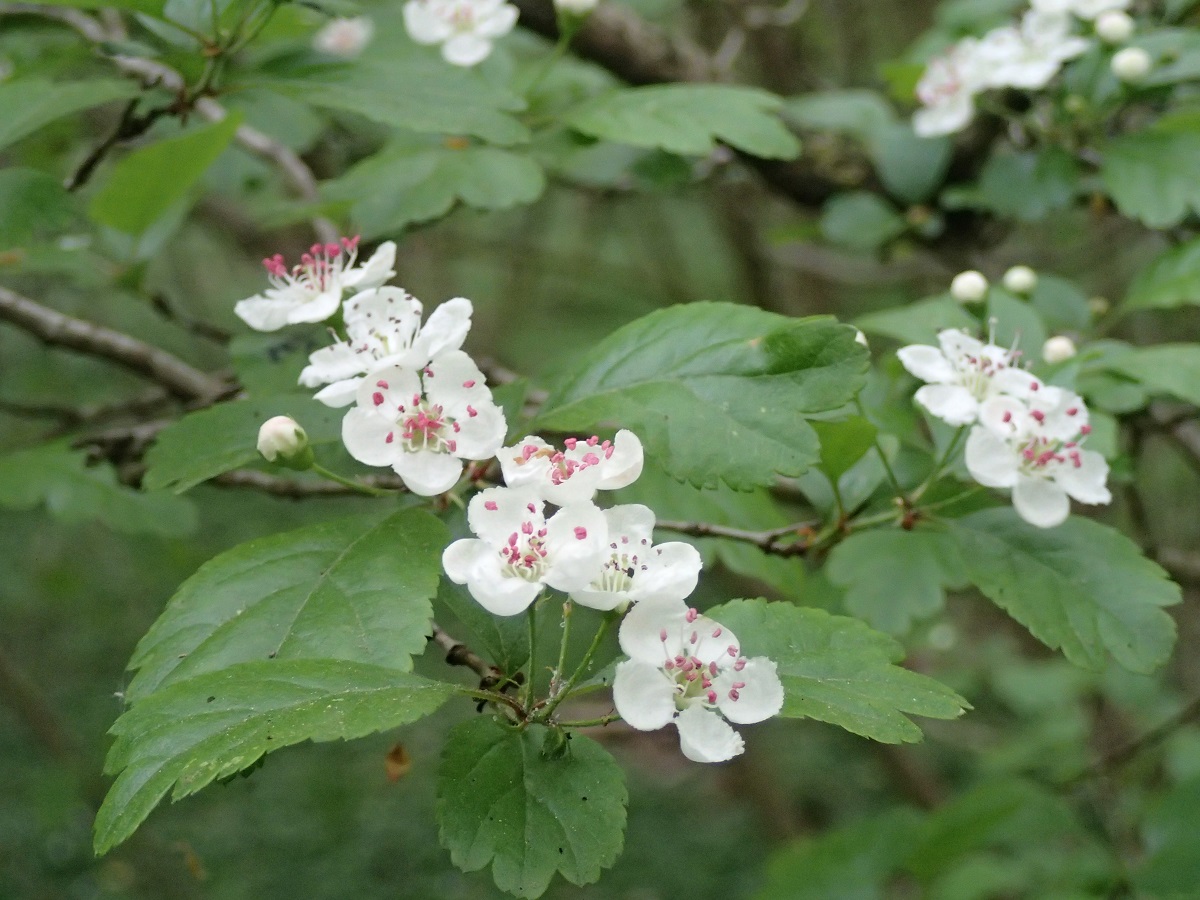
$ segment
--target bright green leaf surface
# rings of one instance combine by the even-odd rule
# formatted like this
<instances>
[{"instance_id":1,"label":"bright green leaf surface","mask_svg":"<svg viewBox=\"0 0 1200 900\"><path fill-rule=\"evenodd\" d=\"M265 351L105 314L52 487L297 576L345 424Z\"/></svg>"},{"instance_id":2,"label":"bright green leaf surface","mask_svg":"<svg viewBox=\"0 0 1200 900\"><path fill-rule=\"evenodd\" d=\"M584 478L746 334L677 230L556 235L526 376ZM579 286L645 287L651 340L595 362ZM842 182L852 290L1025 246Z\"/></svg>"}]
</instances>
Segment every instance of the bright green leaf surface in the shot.
<instances>
[{"instance_id":1,"label":"bright green leaf surface","mask_svg":"<svg viewBox=\"0 0 1200 900\"><path fill-rule=\"evenodd\" d=\"M762 158L792 159L800 153L800 143L776 115L783 102L774 95L758 89L728 85L660 85L616 90L586 101L567 115L566 124L593 137L641 147L657 148L684 155L708 155L721 142Z\"/></svg>"},{"instance_id":2,"label":"bright green leaf surface","mask_svg":"<svg viewBox=\"0 0 1200 900\"><path fill-rule=\"evenodd\" d=\"M1032 634L1052 649L1061 649L1070 661L1085 668L1102 669L1109 654L1122 666L1137 673L1150 673L1167 661L1175 639L1175 623L1162 608L1180 602L1180 590L1158 565L1144 557L1137 546L1122 534L1090 520L1073 517L1054 529L1040 529L1024 522L1008 507L974 513L949 523L970 580L987 596L1029 629Z\"/></svg>"},{"instance_id":3,"label":"bright green leaf surface","mask_svg":"<svg viewBox=\"0 0 1200 900\"><path fill-rule=\"evenodd\" d=\"M1105 147L1101 176L1104 184L1122 213L1155 229L1177 225L1190 213L1200 213L1200 124L1194 114L1178 114L1163 119L1150 128L1118 137Z\"/></svg>"},{"instance_id":4,"label":"bright green leaf surface","mask_svg":"<svg viewBox=\"0 0 1200 900\"><path fill-rule=\"evenodd\" d=\"M1200 240L1195 240L1167 250L1140 272L1130 286L1121 311L1126 312L1141 309L1174 307L1200 304Z\"/></svg>"},{"instance_id":5,"label":"bright green leaf surface","mask_svg":"<svg viewBox=\"0 0 1200 900\"><path fill-rule=\"evenodd\" d=\"M515 674L529 659L529 630L524 616L496 616L489 613L470 594L467 588L442 578L437 594L437 601L446 608L471 632L473 639L468 641L480 654L507 674ZM449 629L447 622L441 622L442 615L439 611L437 620Z\"/></svg>"},{"instance_id":6,"label":"bright green leaf surface","mask_svg":"<svg viewBox=\"0 0 1200 900\"><path fill-rule=\"evenodd\" d=\"M67 226L74 217L74 200L66 191L59 180L41 171L23 168L0 169L0 249L18 245L38 234L50 232Z\"/></svg>"},{"instance_id":7,"label":"bright green leaf surface","mask_svg":"<svg viewBox=\"0 0 1200 900\"><path fill-rule=\"evenodd\" d=\"M906 344L915 343L936 344L937 332L947 328L963 328L973 332L978 329L978 322L947 294L911 304L866 315L855 320L855 324L865 332L883 335Z\"/></svg>"},{"instance_id":8,"label":"bright green leaf surface","mask_svg":"<svg viewBox=\"0 0 1200 900\"><path fill-rule=\"evenodd\" d=\"M1152 393L1165 393L1193 404L1200 404L1200 344L1161 344L1156 346L1136 349L1114 356L1107 364L1109 368L1140 382Z\"/></svg>"},{"instance_id":9,"label":"bright green leaf surface","mask_svg":"<svg viewBox=\"0 0 1200 900\"><path fill-rule=\"evenodd\" d=\"M804 416L839 407L851 399L864 381L868 354L854 339L854 330L827 318L791 319L752 308L725 304L695 303L655 312L620 329L578 360L570 376L553 390L536 423L540 429L583 430L609 423L632 429L641 437L649 455L675 476L699 486L715 486L719 480L740 489L769 484L777 473L796 476L818 460L818 440Z\"/></svg>"},{"instance_id":10,"label":"bright green leaf surface","mask_svg":"<svg viewBox=\"0 0 1200 900\"><path fill-rule=\"evenodd\" d=\"M813 422L820 441L820 469L831 479L836 481L860 460L874 444L877 431L870 421L860 416L834 422Z\"/></svg>"},{"instance_id":11,"label":"bright green leaf surface","mask_svg":"<svg viewBox=\"0 0 1200 900\"><path fill-rule=\"evenodd\" d=\"M184 583L135 650L129 668L138 670L126 693L133 702L169 684L244 662L271 659L334 659L376 664L398 670L411 669L411 656L424 650L441 570L441 553L449 538L443 523L423 510L407 509L380 520L377 516L341 519L255 540L234 548L209 561Z\"/></svg>"},{"instance_id":12,"label":"bright green leaf surface","mask_svg":"<svg viewBox=\"0 0 1200 900\"><path fill-rule=\"evenodd\" d=\"M339 660L297 659L248 662L210 672L155 692L121 716L111 730L117 739L106 760L106 772L119 774L95 821L95 851L102 854L128 838L172 787L175 801L198 791L214 780L241 772L270 751L306 740L321 741L355 738L412 722L436 710L454 691L453 687L389 668Z\"/></svg>"},{"instance_id":13,"label":"bright green leaf surface","mask_svg":"<svg viewBox=\"0 0 1200 900\"><path fill-rule=\"evenodd\" d=\"M40 79L27 78L0 83L0 150L54 120L107 102L132 98L140 93L139 85L131 81L97 79L85 82L55 83Z\"/></svg>"},{"instance_id":14,"label":"bright green leaf surface","mask_svg":"<svg viewBox=\"0 0 1200 900\"><path fill-rule=\"evenodd\" d=\"M750 657L764 655L775 661L786 693L782 716L811 718L840 726L853 733L887 743L913 742L921 740L921 731L905 714L945 719L957 718L969 704L952 690L934 680L894 664L903 657L902 648L893 639L852 618L831 615L821 610L797 607L787 603L771 603L761 600L734 600L705 613L730 628L739 641L742 654Z\"/></svg>"},{"instance_id":15,"label":"bright green leaf surface","mask_svg":"<svg viewBox=\"0 0 1200 900\"><path fill-rule=\"evenodd\" d=\"M466 871L479 870L490 862L496 886L519 897L540 897L557 871L572 884L581 885L597 881L603 868L613 865L623 846L627 796L622 771L605 749L585 736L574 734L563 756L553 759L541 755L547 729L537 725L521 731L502 728L488 718L477 718L458 725L446 738L438 781L438 815L442 844L450 850L453 862Z\"/></svg>"}]
</instances>

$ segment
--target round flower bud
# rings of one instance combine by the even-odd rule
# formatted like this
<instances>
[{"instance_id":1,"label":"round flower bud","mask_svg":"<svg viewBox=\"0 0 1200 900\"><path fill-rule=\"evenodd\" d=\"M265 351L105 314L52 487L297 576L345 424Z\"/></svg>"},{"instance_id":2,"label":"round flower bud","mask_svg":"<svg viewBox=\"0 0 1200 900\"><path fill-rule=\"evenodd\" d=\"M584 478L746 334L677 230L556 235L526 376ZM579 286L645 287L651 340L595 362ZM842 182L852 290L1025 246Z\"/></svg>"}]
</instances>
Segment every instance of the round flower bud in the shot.
<instances>
[{"instance_id":1,"label":"round flower bud","mask_svg":"<svg viewBox=\"0 0 1200 900\"><path fill-rule=\"evenodd\" d=\"M1045 362L1052 364L1060 363L1075 356L1077 352L1075 344L1069 337L1059 335L1049 338L1044 344L1042 350L1042 356Z\"/></svg>"},{"instance_id":2,"label":"round flower bud","mask_svg":"<svg viewBox=\"0 0 1200 900\"><path fill-rule=\"evenodd\" d=\"M331 20L314 35L313 46L318 51L346 59L355 58L363 51L373 36L374 28L372 21L366 17L336 18Z\"/></svg>"},{"instance_id":3,"label":"round flower bud","mask_svg":"<svg viewBox=\"0 0 1200 900\"><path fill-rule=\"evenodd\" d=\"M1149 72L1152 66L1152 61L1148 52L1139 47L1126 47L1115 54L1111 61L1111 70L1116 77L1125 82L1137 82L1144 78Z\"/></svg>"},{"instance_id":4,"label":"round flower bud","mask_svg":"<svg viewBox=\"0 0 1200 900\"><path fill-rule=\"evenodd\" d=\"M1027 295L1033 292L1037 285L1038 278L1036 272L1030 267L1023 265L1018 265L1010 268L1003 276L1003 284L1006 289L1016 294Z\"/></svg>"},{"instance_id":5,"label":"round flower bud","mask_svg":"<svg viewBox=\"0 0 1200 900\"><path fill-rule=\"evenodd\" d=\"M979 271L969 270L960 273L953 278L950 288L950 292L953 298L960 303L967 304L981 302L986 296L989 286L987 279Z\"/></svg>"},{"instance_id":6,"label":"round flower bud","mask_svg":"<svg viewBox=\"0 0 1200 900\"><path fill-rule=\"evenodd\" d=\"M596 7L598 0L554 0L554 5L559 12L580 16L588 14Z\"/></svg>"},{"instance_id":7,"label":"round flower bud","mask_svg":"<svg viewBox=\"0 0 1200 900\"><path fill-rule=\"evenodd\" d=\"M306 432L296 421L287 416L276 416L266 421L260 428L257 444L257 449L267 461L292 468L305 469L311 467L313 460L312 452Z\"/></svg>"},{"instance_id":8,"label":"round flower bud","mask_svg":"<svg viewBox=\"0 0 1200 900\"><path fill-rule=\"evenodd\" d=\"M1134 21L1125 11L1111 10L1100 15L1095 21L1095 32L1105 42L1111 44L1119 44L1128 41L1135 29Z\"/></svg>"}]
</instances>

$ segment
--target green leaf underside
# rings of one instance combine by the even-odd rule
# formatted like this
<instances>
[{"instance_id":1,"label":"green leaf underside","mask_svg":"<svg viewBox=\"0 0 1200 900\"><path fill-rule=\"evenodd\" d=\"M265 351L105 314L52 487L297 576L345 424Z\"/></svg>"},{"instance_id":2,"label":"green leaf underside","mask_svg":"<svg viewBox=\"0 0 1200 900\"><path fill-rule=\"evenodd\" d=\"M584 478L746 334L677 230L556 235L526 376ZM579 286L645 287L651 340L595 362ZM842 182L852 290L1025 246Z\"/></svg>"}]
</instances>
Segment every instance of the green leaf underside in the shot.
<instances>
[{"instance_id":1,"label":"green leaf underside","mask_svg":"<svg viewBox=\"0 0 1200 900\"><path fill-rule=\"evenodd\" d=\"M1126 312L1141 309L1174 307L1200 304L1200 240L1194 240L1180 246L1171 248L1158 257L1137 275L1130 287L1121 311Z\"/></svg>"},{"instance_id":2,"label":"green leaf underside","mask_svg":"<svg viewBox=\"0 0 1200 900\"><path fill-rule=\"evenodd\" d=\"M143 533L174 537L186 535L196 527L195 509L188 500L168 495L142 493L120 484L113 469L105 464L88 466L86 452L73 450L64 444L54 444L0 455L0 508L26 510L44 505L54 517L67 522L99 521L119 532L132 534Z\"/></svg>"},{"instance_id":3,"label":"green leaf underside","mask_svg":"<svg viewBox=\"0 0 1200 900\"><path fill-rule=\"evenodd\" d=\"M39 234L52 232L67 227L74 217L74 199L63 187L58 179L38 170L14 167L0 170L0 249L18 245Z\"/></svg>"},{"instance_id":4,"label":"green leaf underside","mask_svg":"<svg viewBox=\"0 0 1200 900\"><path fill-rule=\"evenodd\" d=\"M187 414L164 429L146 455L147 470L143 483L148 490L168 488L180 493L220 474L262 460L257 448L258 429L267 419L279 415L289 415L304 427L312 444L317 445L339 441L344 410L330 409L307 395L290 394L264 398L228 402Z\"/></svg>"},{"instance_id":5,"label":"green leaf underside","mask_svg":"<svg viewBox=\"0 0 1200 900\"><path fill-rule=\"evenodd\" d=\"M213 781L243 771L268 752L306 740L321 741L350 739L407 724L435 711L456 688L385 667L324 659L245 662L177 683L152 694L121 716L111 730L117 739L106 760L106 772L120 774L99 811L95 824L95 850L101 854L127 839L173 786L173 800L195 793Z\"/></svg>"},{"instance_id":6,"label":"green leaf underside","mask_svg":"<svg viewBox=\"0 0 1200 900\"><path fill-rule=\"evenodd\" d=\"M1196 129L1197 113L1185 112L1166 117L1150 128L1118 137L1106 146L1100 174L1105 187L1122 213L1152 228L1163 228L1178 225L1188 214L1200 212L1200 133Z\"/></svg>"},{"instance_id":7,"label":"green leaf underside","mask_svg":"<svg viewBox=\"0 0 1200 900\"><path fill-rule=\"evenodd\" d=\"M534 426L554 430L586 430L608 422L638 432L649 454L675 478L700 486L715 486L720 480L739 490L772 483L775 474L799 475L819 459L818 440L804 416L841 407L853 397L864 381L869 354L854 341L854 330L823 317L796 320L752 308L727 304L695 303L661 310L621 328L582 357L569 377L553 390Z\"/></svg>"},{"instance_id":8,"label":"green leaf underside","mask_svg":"<svg viewBox=\"0 0 1200 900\"><path fill-rule=\"evenodd\" d=\"M776 114L783 102L777 96L758 89L727 85L656 85L612 91L584 102L566 116L566 123L580 132L597 138L686 155L706 155L714 151L719 141L762 158L791 159L798 155L801 145Z\"/></svg>"},{"instance_id":9,"label":"green leaf underside","mask_svg":"<svg viewBox=\"0 0 1200 900\"><path fill-rule=\"evenodd\" d=\"M830 581L846 590L845 604L848 611L882 630L897 634L907 632L914 621L931 616L943 607L944 589L965 587L966 577L951 539L943 533L917 530L887 529L852 534L831 551L826 572Z\"/></svg>"},{"instance_id":10,"label":"green leaf underside","mask_svg":"<svg viewBox=\"0 0 1200 900\"><path fill-rule=\"evenodd\" d=\"M854 323L865 332L885 336L907 344L918 343L935 344L938 331L949 328L962 328L974 333L978 330L979 323L947 294L907 305L868 314L857 319Z\"/></svg>"},{"instance_id":11,"label":"green leaf underside","mask_svg":"<svg viewBox=\"0 0 1200 900\"><path fill-rule=\"evenodd\" d=\"M1072 517L1055 529L1041 530L1022 521L1011 508L981 511L950 522L950 532L958 546L969 579L986 595L1050 648L1059 649L1076 665L1096 670L1104 668L1109 653L1122 667L1138 673L1151 673L1168 659L1176 636L1173 619L1161 608L1180 602L1180 590L1160 567L1143 556L1137 546L1118 532L1086 519Z\"/></svg>"},{"instance_id":12,"label":"green leaf underside","mask_svg":"<svg viewBox=\"0 0 1200 900\"><path fill-rule=\"evenodd\" d=\"M970 705L949 688L928 677L893 664L904 656L899 643L857 620L785 603L770 603L760 600L733 600L705 613L730 628L739 641L743 656L766 656L776 662L785 692L783 717L807 717L839 726L858 735L886 743L915 742L921 740L921 731L905 714L942 719L955 719Z\"/></svg>"},{"instance_id":13,"label":"green leaf underside","mask_svg":"<svg viewBox=\"0 0 1200 900\"><path fill-rule=\"evenodd\" d=\"M503 728L488 718L477 718L457 725L446 738L438 780L438 814L441 842L450 852L454 864L466 871L475 871L491 863L496 886L519 897L538 897L546 890L556 871L574 885L596 882L603 868L613 865L623 846L627 796L621 768L597 742L574 733L562 757L551 759L541 755L547 729L536 725L521 731Z\"/></svg>"},{"instance_id":14,"label":"green leaf underside","mask_svg":"<svg viewBox=\"0 0 1200 900\"><path fill-rule=\"evenodd\" d=\"M376 516L341 519L251 541L214 558L184 583L138 646L129 667L138 671L126 693L133 702L170 684L240 663L270 659L343 660L374 664L401 671L412 669L411 656L424 650L441 570L441 551L449 540L444 524L423 510L406 508L381 520Z\"/></svg>"},{"instance_id":15,"label":"green leaf underside","mask_svg":"<svg viewBox=\"0 0 1200 900\"><path fill-rule=\"evenodd\" d=\"M114 100L126 100L138 95L142 89L132 81L107 80L101 79L70 83L54 83L41 79L25 78L0 84L0 150L56 119Z\"/></svg>"},{"instance_id":16,"label":"green leaf underside","mask_svg":"<svg viewBox=\"0 0 1200 900\"><path fill-rule=\"evenodd\" d=\"M1107 364L1109 368L1140 382L1153 393L1168 394L1192 404L1200 404L1200 344L1162 344L1153 347L1139 348L1116 356Z\"/></svg>"}]
</instances>

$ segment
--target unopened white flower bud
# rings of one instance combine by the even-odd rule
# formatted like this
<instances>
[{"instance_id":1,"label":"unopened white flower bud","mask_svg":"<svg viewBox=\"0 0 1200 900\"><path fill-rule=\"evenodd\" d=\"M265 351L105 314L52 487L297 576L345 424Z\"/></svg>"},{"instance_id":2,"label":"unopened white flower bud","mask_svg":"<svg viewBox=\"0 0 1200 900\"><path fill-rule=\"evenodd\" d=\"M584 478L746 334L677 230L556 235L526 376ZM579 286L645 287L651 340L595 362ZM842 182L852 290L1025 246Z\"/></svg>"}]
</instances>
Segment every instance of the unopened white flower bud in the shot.
<instances>
[{"instance_id":1,"label":"unopened white flower bud","mask_svg":"<svg viewBox=\"0 0 1200 900\"><path fill-rule=\"evenodd\" d=\"M590 13L598 5L598 0L554 0L554 5L558 11L580 16Z\"/></svg>"},{"instance_id":2,"label":"unopened white flower bud","mask_svg":"<svg viewBox=\"0 0 1200 900\"><path fill-rule=\"evenodd\" d=\"M1101 317L1108 313L1110 309L1110 304L1108 300L1101 296L1096 296L1088 299L1088 304L1089 310L1095 318Z\"/></svg>"},{"instance_id":3,"label":"unopened white flower bud","mask_svg":"<svg viewBox=\"0 0 1200 900\"><path fill-rule=\"evenodd\" d=\"M295 420L287 416L276 416L264 422L259 431L257 449L267 461L301 469L309 468L312 463L312 453L306 432Z\"/></svg>"},{"instance_id":4,"label":"unopened white flower bud","mask_svg":"<svg viewBox=\"0 0 1200 900\"><path fill-rule=\"evenodd\" d=\"M365 48L372 38L374 28L371 19L366 17L336 18L331 20L314 35L312 47L321 52L347 59L357 57Z\"/></svg>"},{"instance_id":5,"label":"unopened white flower bud","mask_svg":"<svg viewBox=\"0 0 1200 900\"><path fill-rule=\"evenodd\" d=\"M1140 47L1126 47L1115 54L1111 61L1111 70L1116 77L1125 82L1136 82L1142 80L1149 72L1152 67L1152 61L1148 52Z\"/></svg>"},{"instance_id":6,"label":"unopened white flower bud","mask_svg":"<svg viewBox=\"0 0 1200 900\"><path fill-rule=\"evenodd\" d=\"M975 270L969 270L960 273L953 278L950 288L950 292L953 298L960 303L968 304L981 302L986 296L989 288L989 284L986 278L979 272Z\"/></svg>"},{"instance_id":7,"label":"unopened white flower bud","mask_svg":"<svg viewBox=\"0 0 1200 900\"><path fill-rule=\"evenodd\" d=\"M865 347L869 348L869 343L865 334L860 329L856 329L855 339L856 343L860 344Z\"/></svg>"},{"instance_id":8,"label":"unopened white flower bud","mask_svg":"<svg viewBox=\"0 0 1200 900\"><path fill-rule=\"evenodd\" d=\"M1003 284L1006 289L1016 294L1027 295L1033 292L1037 286L1038 278L1037 274L1031 267L1023 265L1016 265L1007 270L1003 277Z\"/></svg>"},{"instance_id":9,"label":"unopened white flower bud","mask_svg":"<svg viewBox=\"0 0 1200 900\"><path fill-rule=\"evenodd\" d=\"M1095 21L1095 32L1105 42L1111 44L1118 44L1126 42L1133 35L1135 28L1134 20L1124 11L1116 10L1111 10L1100 15Z\"/></svg>"},{"instance_id":10,"label":"unopened white flower bud","mask_svg":"<svg viewBox=\"0 0 1200 900\"><path fill-rule=\"evenodd\" d=\"M1074 342L1068 337L1061 335L1050 337L1044 344L1042 350L1042 356L1045 362L1052 364L1060 363L1075 356L1077 352Z\"/></svg>"}]
</instances>

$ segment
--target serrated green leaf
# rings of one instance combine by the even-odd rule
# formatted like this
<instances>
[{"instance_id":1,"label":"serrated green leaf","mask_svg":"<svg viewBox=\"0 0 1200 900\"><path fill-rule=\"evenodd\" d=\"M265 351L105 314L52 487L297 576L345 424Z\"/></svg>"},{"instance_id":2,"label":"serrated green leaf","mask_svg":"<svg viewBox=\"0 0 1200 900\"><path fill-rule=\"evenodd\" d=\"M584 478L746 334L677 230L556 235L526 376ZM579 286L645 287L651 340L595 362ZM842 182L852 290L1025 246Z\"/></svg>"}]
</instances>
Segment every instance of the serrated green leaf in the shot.
<instances>
[{"instance_id":1,"label":"serrated green leaf","mask_svg":"<svg viewBox=\"0 0 1200 900\"><path fill-rule=\"evenodd\" d=\"M1164 118L1150 128L1116 138L1103 148L1103 161L1100 174L1105 187L1122 213L1152 228L1165 228L1179 224L1189 213L1200 213L1200 130L1194 114L1181 113Z\"/></svg>"},{"instance_id":2,"label":"serrated green leaf","mask_svg":"<svg viewBox=\"0 0 1200 900\"><path fill-rule=\"evenodd\" d=\"M339 441L344 410L327 408L307 395L292 394L228 402L187 414L164 429L146 455L147 471L143 482L147 489L156 490L166 488L181 493L215 476L260 460L257 445L258 430L262 423L273 416L289 415L304 427L313 446Z\"/></svg>"},{"instance_id":3,"label":"serrated green leaf","mask_svg":"<svg viewBox=\"0 0 1200 900\"><path fill-rule=\"evenodd\" d=\"M537 725L520 731L502 727L490 719L478 718L457 725L447 737L438 778L438 814L441 842L450 851L453 862L465 871L475 871L491 863L496 886L519 897L534 898L544 893L557 870L571 884L582 885L597 881L603 868L613 865L623 846L627 794L621 769L601 745L578 733L572 735L564 756L550 760L541 753L547 730Z\"/></svg>"},{"instance_id":4,"label":"serrated green leaf","mask_svg":"<svg viewBox=\"0 0 1200 900\"><path fill-rule=\"evenodd\" d=\"M100 855L128 838L172 787L174 801L195 793L216 779L242 771L272 750L304 741L346 740L407 724L433 712L455 691L454 687L385 667L324 659L295 659L240 663L171 685L147 697L120 717L111 730L117 739L108 756L105 771L119 774L95 820L95 850Z\"/></svg>"},{"instance_id":5,"label":"serrated green leaf","mask_svg":"<svg viewBox=\"0 0 1200 900\"><path fill-rule=\"evenodd\" d=\"M987 300L989 320L995 320L994 338L998 344L1006 346L1018 345L1030 357L1039 355L1047 336L1045 327L1036 309L1027 302L999 287L993 287L989 290Z\"/></svg>"},{"instance_id":6,"label":"serrated green leaf","mask_svg":"<svg viewBox=\"0 0 1200 900\"><path fill-rule=\"evenodd\" d=\"M443 605L470 631L474 638L470 643L480 654L507 674L514 674L529 660L529 630L524 616L496 616L489 613L472 597L466 588L443 578L437 593L437 601ZM437 616L441 622L441 612Z\"/></svg>"},{"instance_id":7,"label":"serrated green leaf","mask_svg":"<svg viewBox=\"0 0 1200 900\"><path fill-rule=\"evenodd\" d=\"M1200 304L1200 240L1195 240L1167 250L1139 272L1130 287L1120 311L1123 313L1141 309L1166 308Z\"/></svg>"},{"instance_id":8,"label":"serrated green leaf","mask_svg":"<svg viewBox=\"0 0 1200 900\"><path fill-rule=\"evenodd\" d=\"M97 79L84 82L53 83L42 79L25 78L0 83L0 150L56 119L115 100L127 100L140 94L140 87L131 81Z\"/></svg>"},{"instance_id":9,"label":"serrated green leaf","mask_svg":"<svg viewBox=\"0 0 1200 900\"><path fill-rule=\"evenodd\" d=\"M0 169L0 249L21 244L35 236L48 233L66 227L74 218L74 199L65 190L59 180L41 171L23 168Z\"/></svg>"},{"instance_id":10,"label":"serrated green leaf","mask_svg":"<svg viewBox=\"0 0 1200 900\"><path fill-rule=\"evenodd\" d=\"M68 522L99 520L114 530L131 534L154 534L171 537L178 537L191 533L196 525L196 511L189 501L169 495L139 492L120 484L112 467L104 463L89 467L86 452L73 450L67 444L56 443L0 455L0 508L25 510L44 505L53 517Z\"/></svg>"},{"instance_id":11,"label":"serrated green leaf","mask_svg":"<svg viewBox=\"0 0 1200 900\"><path fill-rule=\"evenodd\" d=\"M944 588L960 588L966 585L966 576L951 539L943 533L924 530L880 529L853 534L837 545L830 554L826 571L830 581L846 590L845 603L848 611L866 620L874 627L895 634L907 633L914 621L931 616L941 610L944 603Z\"/></svg>"},{"instance_id":12,"label":"serrated green leaf","mask_svg":"<svg viewBox=\"0 0 1200 900\"><path fill-rule=\"evenodd\" d=\"M938 331L948 328L959 328L975 331L978 327L978 322L947 294L899 307L865 315L855 320L855 324L866 333L883 335L906 344L917 343L935 344Z\"/></svg>"},{"instance_id":13,"label":"serrated green leaf","mask_svg":"<svg viewBox=\"0 0 1200 900\"><path fill-rule=\"evenodd\" d=\"M734 600L705 612L729 628L738 638L743 656L767 656L775 662L786 693L782 716L812 718L839 726L853 733L887 743L915 742L921 740L921 731L905 714L942 719L956 718L970 705L951 689L930 678L893 664L904 656L901 646L891 638L857 620L787 603L771 603L761 600Z\"/></svg>"},{"instance_id":14,"label":"serrated green leaf","mask_svg":"<svg viewBox=\"0 0 1200 900\"><path fill-rule=\"evenodd\" d=\"M137 647L128 667L138 670L125 694L133 702L170 684L238 663L269 659L335 659L374 664L405 672L412 667L411 656L424 650L441 570L441 552L449 540L444 524L423 510L406 508L381 520L376 516L341 519L251 541L217 556L185 581Z\"/></svg>"},{"instance_id":15,"label":"serrated green leaf","mask_svg":"<svg viewBox=\"0 0 1200 900\"><path fill-rule=\"evenodd\" d=\"M831 422L813 422L820 441L820 468L830 479L835 481L856 464L874 445L877 431L874 425L863 417L857 416L846 420Z\"/></svg>"},{"instance_id":16,"label":"serrated green leaf","mask_svg":"<svg viewBox=\"0 0 1200 900\"><path fill-rule=\"evenodd\" d=\"M660 310L621 328L575 362L570 375L552 391L535 423L538 428L578 431L611 422L638 432L648 454L673 476L700 486L715 486L720 480L739 490L771 483L776 474L798 475L819 459L818 439L804 417L841 406L854 396L864 382L869 354L854 339L854 330L829 318L792 319L752 308L728 304L696 303Z\"/></svg>"},{"instance_id":17,"label":"serrated green leaf","mask_svg":"<svg viewBox=\"0 0 1200 900\"><path fill-rule=\"evenodd\" d=\"M1084 668L1102 669L1109 654L1124 668L1143 674L1154 671L1168 659L1175 639L1175 624L1162 608L1180 602L1180 590L1157 564L1144 557L1138 547L1122 534L1093 521L1073 517L1054 529L1040 529L1022 521L1010 507L977 512L948 523L970 580L987 596L1029 629L1034 636L1053 649L1061 649L1070 661Z\"/></svg>"},{"instance_id":18,"label":"serrated green leaf","mask_svg":"<svg viewBox=\"0 0 1200 900\"><path fill-rule=\"evenodd\" d=\"M1165 393L1190 403L1200 405L1200 344L1162 344L1133 350L1110 357L1106 363L1107 368L1140 382L1151 393L1160 394Z\"/></svg>"},{"instance_id":19,"label":"serrated green leaf","mask_svg":"<svg viewBox=\"0 0 1200 900\"><path fill-rule=\"evenodd\" d=\"M675 84L628 88L611 91L584 102L566 115L565 122L580 132L600 139L687 155L706 155L714 151L719 141L762 158L791 159L800 153L800 143L776 115L782 104L780 98L763 90L730 85Z\"/></svg>"},{"instance_id":20,"label":"serrated green leaf","mask_svg":"<svg viewBox=\"0 0 1200 900\"><path fill-rule=\"evenodd\" d=\"M820 222L821 231L826 240L855 250L868 251L877 249L903 234L908 227L903 217L898 214L892 206L874 193L866 191L854 191L835 195L824 206Z\"/></svg>"},{"instance_id":21,"label":"serrated green leaf","mask_svg":"<svg viewBox=\"0 0 1200 900\"><path fill-rule=\"evenodd\" d=\"M1056 146L1035 152L1001 153L992 156L983 167L977 186L948 190L942 199L949 208L980 208L1021 221L1037 221L1053 211L1067 207L1079 191L1079 177L1078 165L1070 154Z\"/></svg>"}]
</instances>

